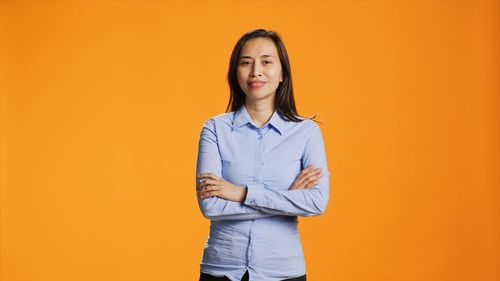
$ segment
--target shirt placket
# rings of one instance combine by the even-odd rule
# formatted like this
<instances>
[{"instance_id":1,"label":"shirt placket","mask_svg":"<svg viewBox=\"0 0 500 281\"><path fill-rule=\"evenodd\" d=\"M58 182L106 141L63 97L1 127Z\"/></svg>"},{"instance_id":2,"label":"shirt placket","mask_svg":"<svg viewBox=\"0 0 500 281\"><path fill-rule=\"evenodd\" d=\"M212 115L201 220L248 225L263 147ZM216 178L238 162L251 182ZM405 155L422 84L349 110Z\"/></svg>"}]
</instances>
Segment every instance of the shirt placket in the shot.
<instances>
[{"instance_id":1,"label":"shirt placket","mask_svg":"<svg viewBox=\"0 0 500 281\"><path fill-rule=\"evenodd\" d=\"M256 184L261 184L263 181L264 157L265 146L264 141L264 135L266 131L265 128L267 127L259 128L255 127L257 132L256 138L257 142L255 148L254 176L253 183ZM253 247L253 241L252 237L256 227L258 227L258 220L253 219L250 231L249 239L249 243L247 255L247 268L251 264L253 253L254 248Z\"/></svg>"},{"instance_id":2,"label":"shirt placket","mask_svg":"<svg viewBox=\"0 0 500 281\"><path fill-rule=\"evenodd\" d=\"M255 169L254 184L261 184L263 181L263 176L264 160L263 162L264 154L264 132L263 128L257 128L257 142L255 154L255 161L254 165Z\"/></svg>"}]
</instances>

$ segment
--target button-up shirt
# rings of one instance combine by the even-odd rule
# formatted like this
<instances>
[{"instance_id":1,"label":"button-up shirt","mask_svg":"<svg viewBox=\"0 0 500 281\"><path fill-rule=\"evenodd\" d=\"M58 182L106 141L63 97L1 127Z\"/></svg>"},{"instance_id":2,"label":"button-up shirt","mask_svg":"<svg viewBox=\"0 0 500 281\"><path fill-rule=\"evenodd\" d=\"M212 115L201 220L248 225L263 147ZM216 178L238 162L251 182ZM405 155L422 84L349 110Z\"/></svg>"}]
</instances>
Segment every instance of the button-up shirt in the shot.
<instances>
[{"instance_id":1,"label":"button-up shirt","mask_svg":"<svg viewBox=\"0 0 500 281\"><path fill-rule=\"evenodd\" d=\"M245 271L249 271L250 280L276 281L306 275L305 260L298 230L298 216L314 216L322 214L326 209L329 198L329 173L321 130L315 122L309 119L304 119L300 122L286 121L275 111L269 121L263 127L257 127L243 105L238 111L225 113L209 118L201 129L197 159L197 174L210 172L234 184L248 189L244 202L236 202L217 197L197 198L202 215L211 221L209 235L205 245L200 266L200 271L216 276L225 276L234 281L241 279ZM311 163L322 169L323 175L317 185L310 188L289 190L290 186L302 170Z\"/></svg>"}]
</instances>

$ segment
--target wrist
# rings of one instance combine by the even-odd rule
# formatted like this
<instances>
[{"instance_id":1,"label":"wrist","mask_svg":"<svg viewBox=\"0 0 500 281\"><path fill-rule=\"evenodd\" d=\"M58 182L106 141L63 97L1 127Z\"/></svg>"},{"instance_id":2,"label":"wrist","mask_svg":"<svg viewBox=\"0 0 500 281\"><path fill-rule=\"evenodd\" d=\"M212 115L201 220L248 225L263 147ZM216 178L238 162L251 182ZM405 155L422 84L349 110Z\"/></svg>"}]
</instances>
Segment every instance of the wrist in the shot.
<instances>
[{"instance_id":1,"label":"wrist","mask_svg":"<svg viewBox=\"0 0 500 281\"><path fill-rule=\"evenodd\" d=\"M241 186L243 194L242 195L241 201L239 202L244 202L246 200L247 192L247 187L245 186Z\"/></svg>"}]
</instances>

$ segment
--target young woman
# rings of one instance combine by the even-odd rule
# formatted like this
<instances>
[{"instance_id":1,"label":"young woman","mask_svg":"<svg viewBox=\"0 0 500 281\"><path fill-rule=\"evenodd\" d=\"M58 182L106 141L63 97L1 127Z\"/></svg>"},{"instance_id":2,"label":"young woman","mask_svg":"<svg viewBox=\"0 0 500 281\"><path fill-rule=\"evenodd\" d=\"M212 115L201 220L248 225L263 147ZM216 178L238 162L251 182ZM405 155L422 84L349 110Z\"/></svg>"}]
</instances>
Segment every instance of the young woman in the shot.
<instances>
[{"instance_id":1,"label":"young woman","mask_svg":"<svg viewBox=\"0 0 500 281\"><path fill-rule=\"evenodd\" d=\"M231 96L226 112L208 119L201 130L197 160L197 193L199 206L204 216L211 221L209 237L204 248L199 280L261 280L265 281L306 280L306 267L298 229L298 216L313 216L322 214L326 209L329 197L329 174L321 130L314 121L299 116L295 106L290 65L284 44L277 33L262 29L257 29L242 35L231 54L228 76Z\"/></svg>"}]
</instances>

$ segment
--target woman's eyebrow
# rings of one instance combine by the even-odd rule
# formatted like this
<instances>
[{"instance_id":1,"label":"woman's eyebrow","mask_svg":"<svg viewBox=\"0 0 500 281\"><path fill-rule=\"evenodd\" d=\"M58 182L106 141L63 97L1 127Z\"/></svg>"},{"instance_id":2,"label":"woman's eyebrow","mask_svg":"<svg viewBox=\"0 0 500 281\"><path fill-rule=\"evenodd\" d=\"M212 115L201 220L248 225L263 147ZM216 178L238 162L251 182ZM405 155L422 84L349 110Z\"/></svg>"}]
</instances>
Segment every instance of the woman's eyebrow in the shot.
<instances>
[{"instance_id":1,"label":"woman's eyebrow","mask_svg":"<svg viewBox=\"0 0 500 281\"><path fill-rule=\"evenodd\" d=\"M240 59L245 59L247 58L252 59L253 57L246 55L242 56L241 55ZM262 58L266 58L270 57L268 58L273 58L273 56L265 54L266 55L259 56Z\"/></svg>"}]
</instances>

